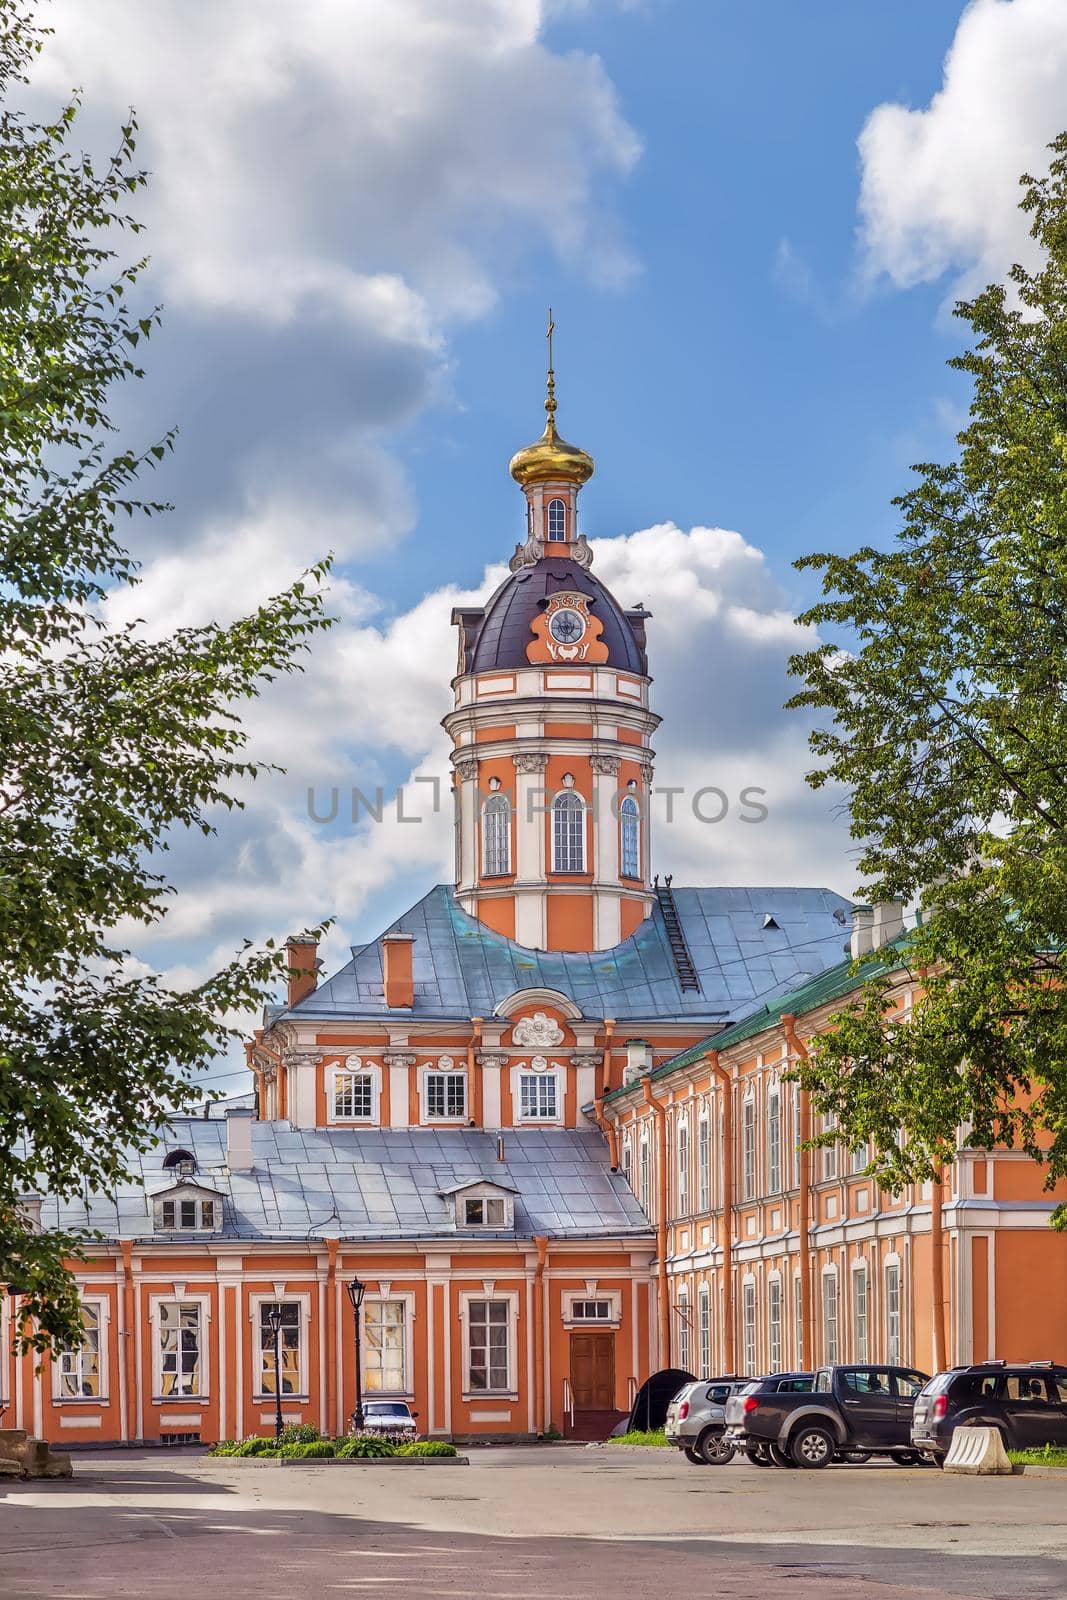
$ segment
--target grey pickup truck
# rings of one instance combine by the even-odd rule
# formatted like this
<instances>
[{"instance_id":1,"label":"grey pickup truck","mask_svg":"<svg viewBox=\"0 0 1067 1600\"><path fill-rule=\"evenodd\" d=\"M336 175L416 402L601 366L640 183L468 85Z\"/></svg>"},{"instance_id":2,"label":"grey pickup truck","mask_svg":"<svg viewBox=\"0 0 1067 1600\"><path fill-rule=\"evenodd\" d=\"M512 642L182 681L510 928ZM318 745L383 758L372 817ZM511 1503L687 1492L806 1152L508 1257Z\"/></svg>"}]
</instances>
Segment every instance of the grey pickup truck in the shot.
<instances>
[{"instance_id":1,"label":"grey pickup truck","mask_svg":"<svg viewBox=\"0 0 1067 1600\"><path fill-rule=\"evenodd\" d=\"M816 1373L812 1392L799 1394L772 1390L756 1380L727 1401L725 1441L749 1453L763 1446L776 1466L820 1469L835 1460L862 1460L873 1454L886 1455L903 1465L914 1465L921 1459L911 1440L912 1415L916 1396L928 1380L922 1373L905 1367L861 1365L826 1366Z\"/></svg>"}]
</instances>

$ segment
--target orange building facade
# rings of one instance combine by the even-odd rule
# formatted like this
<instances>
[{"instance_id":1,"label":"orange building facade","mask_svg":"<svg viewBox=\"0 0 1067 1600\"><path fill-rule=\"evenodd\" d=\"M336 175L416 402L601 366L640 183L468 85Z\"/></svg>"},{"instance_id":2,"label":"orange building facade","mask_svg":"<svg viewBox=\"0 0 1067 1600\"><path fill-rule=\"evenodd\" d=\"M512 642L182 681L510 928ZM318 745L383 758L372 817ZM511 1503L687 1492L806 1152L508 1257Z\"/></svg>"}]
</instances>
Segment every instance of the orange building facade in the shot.
<instances>
[{"instance_id":1,"label":"orange building facade","mask_svg":"<svg viewBox=\"0 0 1067 1600\"><path fill-rule=\"evenodd\" d=\"M784 1076L852 984L847 948L893 941L901 925L885 907L872 914L824 888L680 888L651 875L654 732L643 607L622 607L593 573L577 505L593 461L558 436L550 370L545 434L510 463L526 501L526 531L505 582L483 607L459 609L454 704L444 723L453 743L456 842L455 881L438 885L323 982L314 945L291 940L288 993L248 1044L249 1096L174 1125L135 1183L75 1213L46 1198L41 1225L90 1226L104 1237L78 1269L86 1328L84 1344L43 1363L13 1354L18 1301L0 1304L0 1397L7 1422L68 1444L213 1440L271 1431L280 1384L284 1419L344 1432L356 1402L356 1332L346 1284L365 1285L359 1328L362 1396L408 1401L430 1437L603 1436L658 1367L755 1372L838 1359L904 1361L930 1370L950 1358L1061 1356L1067 1286L1038 1173L1021 1156L963 1154L940 1186L887 1197L864 1174L864 1153L800 1152L810 1108ZM281 1372L266 1318L282 1306ZM900 1006L916 998L901 974Z\"/></svg>"}]
</instances>

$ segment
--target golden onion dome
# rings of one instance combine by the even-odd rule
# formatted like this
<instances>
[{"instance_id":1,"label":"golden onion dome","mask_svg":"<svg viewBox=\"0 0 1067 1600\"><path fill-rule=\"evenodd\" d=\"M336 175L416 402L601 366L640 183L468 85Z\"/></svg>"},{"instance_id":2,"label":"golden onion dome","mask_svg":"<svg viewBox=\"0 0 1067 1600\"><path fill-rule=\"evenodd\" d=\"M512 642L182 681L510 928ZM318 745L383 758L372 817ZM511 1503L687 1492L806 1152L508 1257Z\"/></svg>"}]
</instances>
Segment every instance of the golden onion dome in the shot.
<instances>
[{"instance_id":1,"label":"golden onion dome","mask_svg":"<svg viewBox=\"0 0 1067 1600\"><path fill-rule=\"evenodd\" d=\"M544 431L540 439L517 452L510 461L509 470L513 478L524 487L532 483L557 478L583 485L594 474L594 461L585 451L561 438L556 430L555 415L556 409L554 369L552 363L552 337L554 326L550 309L548 327L549 350L545 409L548 415Z\"/></svg>"}]
</instances>

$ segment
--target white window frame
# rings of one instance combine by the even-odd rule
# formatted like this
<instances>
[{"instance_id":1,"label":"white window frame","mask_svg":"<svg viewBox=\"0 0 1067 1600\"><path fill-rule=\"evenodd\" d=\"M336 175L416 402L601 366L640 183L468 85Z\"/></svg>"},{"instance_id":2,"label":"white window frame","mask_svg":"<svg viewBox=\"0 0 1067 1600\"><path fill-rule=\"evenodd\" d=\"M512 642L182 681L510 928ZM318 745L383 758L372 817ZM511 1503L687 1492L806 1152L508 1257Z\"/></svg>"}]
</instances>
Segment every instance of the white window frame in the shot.
<instances>
[{"instance_id":1,"label":"white window frame","mask_svg":"<svg viewBox=\"0 0 1067 1600\"><path fill-rule=\"evenodd\" d=\"M514 1201L513 1196L488 1183L476 1185L472 1185L457 1192L455 1196L457 1226L464 1231L500 1231L514 1227ZM505 1220L501 1222L468 1222L466 1216L466 1205L469 1200L493 1200L502 1202Z\"/></svg>"},{"instance_id":2,"label":"white window frame","mask_svg":"<svg viewBox=\"0 0 1067 1600\"><path fill-rule=\"evenodd\" d=\"M795 1361L795 1369L801 1372L804 1368L803 1329L803 1298L802 1279L799 1272L793 1275L793 1326Z\"/></svg>"},{"instance_id":3,"label":"white window frame","mask_svg":"<svg viewBox=\"0 0 1067 1600\"><path fill-rule=\"evenodd\" d=\"M742 1282L742 1362L744 1375L753 1377L757 1376L758 1351L757 1346L757 1287L755 1277L748 1276Z\"/></svg>"},{"instance_id":4,"label":"white window frame","mask_svg":"<svg viewBox=\"0 0 1067 1600\"><path fill-rule=\"evenodd\" d=\"M372 1127L380 1125L380 1114L382 1071L380 1063L355 1055L350 1055L342 1060L328 1064L324 1069L328 1075L326 1099L327 1103L327 1121L329 1125L349 1127ZM354 1117L336 1114L337 1078L345 1076L369 1078L371 1107L369 1115Z\"/></svg>"},{"instance_id":5,"label":"white window frame","mask_svg":"<svg viewBox=\"0 0 1067 1600\"><path fill-rule=\"evenodd\" d=\"M217 1233L221 1230L223 1199L222 1195L194 1181L177 1182L171 1189L152 1195L154 1231L192 1235ZM171 1205L177 1208L186 1203L195 1204L197 1220L191 1225L180 1221L180 1209L176 1211L174 1222L168 1225L164 1219L164 1205ZM213 1220L209 1225L204 1222L204 1205L211 1205Z\"/></svg>"},{"instance_id":6,"label":"white window frame","mask_svg":"<svg viewBox=\"0 0 1067 1600\"><path fill-rule=\"evenodd\" d=\"M783 1285L780 1273L771 1273L767 1281L768 1370L772 1372L782 1371L784 1367L783 1312Z\"/></svg>"},{"instance_id":7,"label":"white window frame","mask_svg":"<svg viewBox=\"0 0 1067 1600\"><path fill-rule=\"evenodd\" d=\"M498 791L488 795L482 806L482 873L484 877L506 877L512 874L512 807L508 794ZM497 818L502 818L502 827L492 823Z\"/></svg>"},{"instance_id":8,"label":"white window frame","mask_svg":"<svg viewBox=\"0 0 1067 1600\"><path fill-rule=\"evenodd\" d=\"M754 1094L749 1094L744 1100L742 1106L742 1202L751 1202L757 1198L756 1152L756 1107Z\"/></svg>"},{"instance_id":9,"label":"white window frame","mask_svg":"<svg viewBox=\"0 0 1067 1600\"><path fill-rule=\"evenodd\" d=\"M263 1390L262 1385L264 1375L260 1339L262 1307L275 1304L297 1304L299 1308L298 1393L281 1395L283 1404L310 1399L308 1368L308 1350L310 1339L311 1295L307 1292L257 1292L248 1295L248 1314L252 1332L253 1378L253 1396L256 1403L274 1403L274 1393Z\"/></svg>"},{"instance_id":10,"label":"white window frame","mask_svg":"<svg viewBox=\"0 0 1067 1600\"><path fill-rule=\"evenodd\" d=\"M851 1304L852 1361L858 1363L870 1362L870 1279L866 1259L852 1263L850 1276Z\"/></svg>"},{"instance_id":11,"label":"white window frame","mask_svg":"<svg viewBox=\"0 0 1067 1600\"><path fill-rule=\"evenodd\" d=\"M707 1284L701 1284L698 1290L697 1305L698 1347L700 1370L700 1377L705 1378L711 1377L711 1316L710 1291Z\"/></svg>"},{"instance_id":12,"label":"white window frame","mask_svg":"<svg viewBox=\"0 0 1067 1600\"><path fill-rule=\"evenodd\" d=\"M518 1291L487 1291L484 1286L479 1290L459 1293L459 1314L461 1326L462 1360L462 1397L464 1401L505 1400L518 1401L518 1395L516 1362L520 1311ZM507 1389L471 1389L470 1384L470 1307L472 1302L505 1302L508 1306Z\"/></svg>"},{"instance_id":13,"label":"white window frame","mask_svg":"<svg viewBox=\"0 0 1067 1600\"><path fill-rule=\"evenodd\" d=\"M676 1130L676 1195L677 1213L679 1217L686 1217L690 1211L689 1125L688 1115L681 1115Z\"/></svg>"},{"instance_id":14,"label":"white window frame","mask_svg":"<svg viewBox=\"0 0 1067 1600\"><path fill-rule=\"evenodd\" d=\"M551 815L551 851L552 873L565 876L580 875L586 873L587 845L587 807L584 798L575 789L567 788L560 791L553 800ZM577 854L578 864L563 865L559 864L567 853L568 858L574 839L562 837L561 818L577 815L579 827L574 832L579 845Z\"/></svg>"},{"instance_id":15,"label":"white window frame","mask_svg":"<svg viewBox=\"0 0 1067 1600\"><path fill-rule=\"evenodd\" d=\"M74 1361L79 1389L82 1381L82 1346L56 1350L52 1360L52 1394L54 1403L64 1405L96 1405L109 1403L109 1337L110 1299L105 1295L88 1294L80 1296L82 1309L92 1308L96 1313L98 1375L99 1391L97 1395L66 1395L62 1393L63 1361Z\"/></svg>"},{"instance_id":16,"label":"white window frame","mask_svg":"<svg viewBox=\"0 0 1067 1600\"><path fill-rule=\"evenodd\" d=\"M766 1192L770 1195L778 1195L782 1188L782 1117L781 1096L777 1084L771 1086L768 1092L766 1109L767 1121L767 1171Z\"/></svg>"},{"instance_id":17,"label":"white window frame","mask_svg":"<svg viewBox=\"0 0 1067 1600\"><path fill-rule=\"evenodd\" d=\"M641 826L640 807L635 795L627 794L622 799L619 809L620 839L620 876L632 880L641 879Z\"/></svg>"},{"instance_id":18,"label":"white window frame","mask_svg":"<svg viewBox=\"0 0 1067 1600\"><path fill-rule=\"evenodd\" d=\"M210 1399L212 1390L212 1375L210 1326L211 1322L211 1296L203 1292L186 1292L180 1295L174 1292L149 1295L149 1320L152 1349L152 1369L153 1401L162 1404L197 1404ZM197 1394L162 1393L162 1353L160 1339L160 1309L163 1304L194 1305L199 1306L199 1322L200 1388Z\"/></svg>"},{"instance_id":19,"label":"white window frame","mask_svg":"<svg viewBox=\"0 0 1067 1600\"><path fill-rule=\"evenodd\" d=\"M711 1209L711 1127L709 1115L705 1111L698 1119L697 1148L697 1213L705 1213Z\"/></svg>"},{"instance_id":20,"label":"white window frame","mask_svg":"<svg viewBox=\"0 0 1067 1600\"><path fill-rule=\"evenodd\" d=\"M651 1202L652 1191L651 1166L652 1162L650 1141L647 1132L643 1128L639 1140L639 1187L638 1200L647 1217L652 1218Z\"/></svg>"},{"instance_id":21,"label":"white window frame","mask_svg":"<svg viewBox=\"0 0 1067 1600\"><path fill-rule=\"evenodd\" d=\"M414 1361L414 1327L416 1315L416 1299L413 1291L393 1291L391 1284L389 1293L367 1294L361 1308L361 1322L364 1388L364 1399L382 1398L414 1400L415 1396L413 1383ZM369 1389L366 1384L367 1363L366 1358L368 1349L366 1313L370 1306L398 1302L403 1304L403 1375L405 1387L399 1390Z\"/></svg>"},{"instance_id":22,"label":"white window frame","mask_svg":"<svg viewBox=\"0 0 1067 1600\"><path fill-rule=\"evenodd\" d=\"M622 1144L622 1172L633 1194L634 1191L633 1172L633 1146L630 1134L628 1132L623 1135Z\"/></svg>"},{"instance_id":23,"label":"white window frame","mask_svg":"<svg viewBox=\"0 0 1067 1600\"><path fill-rule=\"evenodd\" d=\"M840 1321L840 1288L836 1266L828 1266L823 1268L821 1276L821 1340L823 1355L821 1365L829 1366L841 1363ZM828 1291L832 1284L832 1296ZM831 1341L831 1326L833 1330ZM832 1301L832 1315L830 1315Z\"/></svg>"},{"instance_id":24,"label":"white window frame","mask_svg":"<svg viewBox=\"0 0 1067 1600\"><path fill-rule=\"evenodd\" d=\"M838 1180L840 1164L839 1160L838 1143L825 1146L822 1150L822 1176L824 1181ZM822 1131L827 1132L833 1131L835 1127L834 1120L830 1117L824 1117Z\"/></svg>"},{"instance_id":25,"label":"white window frame","mask_svg":"<svg viewBox=\"0 0 1067 1600\"><path fill-rule=\"evenodd\" d=\"M676 1306L678 1367L686 1371L690 1370L691 1338L688 1290L684 1286L679 1289Z\"/></svg>"},{"instance_id":26,"label":"white window frame","mask_svg":"<svg viewBox=\"0 0 1067 1600\"><path fill-rule=\"evenodd\" d=\"M562 1124L564 1113L565 1091L564 1069L556 1063L544 1072L534 1072L528 1063L515 1065L512 1075L512 1098L515 1125L524 1126L553 1126ZM555 1114L547 1116L531 1116L523 1113L523 1080L528 1079L554 1084Z\"/></svg>"},{"instance_id":27,"label":"white window frame","mask_svg":"<svg viewBox=\"0 0 1067 1600\"><path fill-rule=\"evenodd\" d=\"M435 1062L424 1064L419 1073L420 1101L423 1122L435 1125L465 1125L469 1115L470 1093L465 1066L456 1063L451 1056L442 1056ZM463 1079L463 1110L453 1114L437 1114L430 1110L430 1080L436 1077L458 1077Z\"/></svg>"},{"instance_id":28,"label":"white window frame","mask_svg":"<svg viewBox=\"0 0 1067 1600\"><path fill-rule=\"evenodd\" d=\"M903 1267L899 1255L890 1255L885 1258L883 1265L883 1285L886 1364L891 1365L902 1365L904 1358L903 1321ZM890 1293L890 1273L895 1274L895 1289Z\"/></svg>"},{"instance_id":29,"label":"white window frame","mask_svg":"<svg viewBox=\"0 0 1067 1600\"><path fill-rule=\"evenodd\" d=\"M607 1328L621 1326L622 1298L620 1291L606 1291L598 1288L591 1293L588 1289L569 1291L564 1291L562 1298L562 1320L564 1328ZM607 1302L609 1310L606 1318L586 1318L575 1315L575 1305L590 1302Z\"/></svg>"},{"instance_id":30,"label":"white window frame","mask_svg":"<svg viewBox=\"0 0 1067 1600\"><path fill-rule=\"evenodd\" d=\"M552 543L567 542L567 525L568 509L566 500L558 496L552 496L547 503L546 510L546 542ZM556 531L554 524L554 512L557 506L562 514L557 524L561 531Z\"/></svg>"}]
</instances>

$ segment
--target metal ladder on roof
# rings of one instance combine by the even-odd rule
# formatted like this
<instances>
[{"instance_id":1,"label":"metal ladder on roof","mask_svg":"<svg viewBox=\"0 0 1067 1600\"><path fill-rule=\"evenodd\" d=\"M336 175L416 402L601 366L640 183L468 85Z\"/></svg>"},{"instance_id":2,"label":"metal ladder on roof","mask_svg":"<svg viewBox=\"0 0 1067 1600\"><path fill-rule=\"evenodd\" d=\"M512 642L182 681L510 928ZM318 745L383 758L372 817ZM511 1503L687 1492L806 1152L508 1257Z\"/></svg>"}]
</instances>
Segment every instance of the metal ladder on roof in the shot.
<instances>
[{"instance_id":1,"label":"metal ladder on roof","mask_svg":"<svg viewBox=\"0 0 1067 1600\"><path fill-rule=\"evenodd\" d=\"M670 875L662 885L657 874L654 885L680 986L683 991L701 992L700 982L685 939L673 894Z\"/></svg>"}]
</instances>

